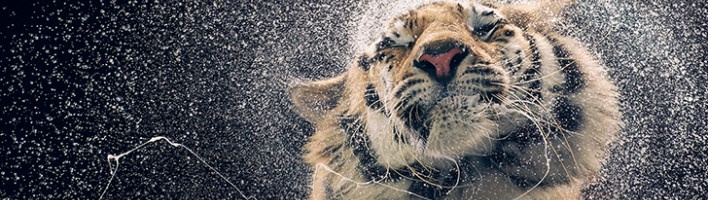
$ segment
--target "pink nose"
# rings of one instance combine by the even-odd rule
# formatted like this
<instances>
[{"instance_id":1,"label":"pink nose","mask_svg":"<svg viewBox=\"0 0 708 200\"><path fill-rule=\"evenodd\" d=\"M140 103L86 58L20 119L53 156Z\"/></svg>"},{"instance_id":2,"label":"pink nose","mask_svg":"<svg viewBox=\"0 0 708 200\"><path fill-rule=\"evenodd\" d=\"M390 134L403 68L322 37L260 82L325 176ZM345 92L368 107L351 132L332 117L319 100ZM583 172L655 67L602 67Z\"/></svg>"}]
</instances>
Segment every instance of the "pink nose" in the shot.
<instances>
[{"instance_id":1,"label":"pink nose","mask_svg":"<svg viewBox=\"0 0 708 200\"><path fill-rule=\"evenodd\" d=\"M435 70L435 75L437 79L450 78L451 74L451 64L454 57L459 54L463 52L461 48L451 48L448 52L442 53L436 55L428 54L424 54L419 57L419 62L424 63L422 62L427 62L433 66Z\"/></svg>"}]
</instances>

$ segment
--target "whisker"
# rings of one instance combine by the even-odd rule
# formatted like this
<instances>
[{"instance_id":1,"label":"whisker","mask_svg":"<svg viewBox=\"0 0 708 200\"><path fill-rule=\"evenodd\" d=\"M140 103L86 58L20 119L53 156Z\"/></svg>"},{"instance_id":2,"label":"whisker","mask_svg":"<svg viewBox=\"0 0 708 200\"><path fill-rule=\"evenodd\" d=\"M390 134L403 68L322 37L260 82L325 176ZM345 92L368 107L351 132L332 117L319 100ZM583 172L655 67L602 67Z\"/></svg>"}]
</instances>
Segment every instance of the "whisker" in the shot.
<instances>
[{"instance_id":1,"label":"whisker","mask_svg":"<svg viewBox=\"0 0 708 200\"><path fill-rule=\"evenodd\" d=\"M358 187L361 185L380 185L384 187L392 189L396 191L405 193L411 195L415 196L422 199L430 199L425 197L407 190L408 189L401 189L382 183L374 181L360 182L345 176L333 170L326 165L322 163L319 163L315 165L315 171L312 175L317 175L319 170L322 169L328 172L340 177L344 180L353 183ZM313 177L314 180L317 177Z\"/></svg>"},{"instance_id":2,"label":"whisker","mask_svg":"<svg viewBox=\"0 0 708 200\"><path fill-rule=\"evenodd\" d=\"M539 182L538 182L524 193L513 199L515 200L519 199L524 196L526 195L539 186L547 177L550 172L550 167L551 169L550 163L550 159L548 155L548 151L547 150L549 146L551 146L551 148L554 148L552 147L553 146L548 144L550 143L548 140L544 140L544 145L545 149L544 152L544 156L546 159L546 170L543 176ZM546 135L541 127L539 123L534 123L544 136Z\"/></svg>"},{"instance_id":3,"label":"whisker","mask_svg":"<svg viewBox=\"0 0 708 200\"><path fill-rule=\"evenodd\" d=\"M577 168L579 169L578 163L571 146L570 147L570 143L567 138L565 133L566 133L570 134L570 132L562 128L558 122L555 118L551 117L554 126L557 127L560 132L561 135L565 141L565 143L561 142L566 147L570 153L573 160ZM550 114L550 112L545 106L541 105L541 107L545 112ZM566 169L567 176L568 174L569 179L571 178L570 174L569 174ZM565 165L561 162L564 168L565 170Z\"/></svg>"},{"instance_id":4,"label":"whisker","mask_svg":"<svg viewBox=\"0 0 708 200\"><path fill-rule=\"evenodd\" d=\"M573 160L577 168L579 169L578 163L573 151L568 140L567 139L564 129L560 126L558 122L554 117L549 117L552 121L552 125L555 125L558 129L563 137L566 143L560 142L564 145L563 146L567 148L570 153ZM544 112L552 116L551 112L547 109L544 105L536 103L534 103L530 105L535 105L542 109ZM564 163L560 162L569 179L572 179L572 177L568 171ZM559 160L559 161L562 160L555 147L551 146L551 148L556 156ZM550 138L546 135L544 135L544 137L550 144ZM532 111L530 109L531 108L525 107L525 109L529 109L528 111ZM520 90L524 92L526 91L522 90Z\"/></svg>"},{"instance_id":5,"label":"whisker","mask_svg":"<svg viewBox=\"0 0 708 200\"><path fill-rule=\"evenodd\" d=\"M524 90L525 91L540 92L538 93L546 94L554 96L564 97L568 97L567 95L559 94L551 92L548 92L540 90L533 89L517 85L507 85L507 86L515 88ZM529 94L530 96L530 93L526 93Z\"/></svg>"}]
</instances>

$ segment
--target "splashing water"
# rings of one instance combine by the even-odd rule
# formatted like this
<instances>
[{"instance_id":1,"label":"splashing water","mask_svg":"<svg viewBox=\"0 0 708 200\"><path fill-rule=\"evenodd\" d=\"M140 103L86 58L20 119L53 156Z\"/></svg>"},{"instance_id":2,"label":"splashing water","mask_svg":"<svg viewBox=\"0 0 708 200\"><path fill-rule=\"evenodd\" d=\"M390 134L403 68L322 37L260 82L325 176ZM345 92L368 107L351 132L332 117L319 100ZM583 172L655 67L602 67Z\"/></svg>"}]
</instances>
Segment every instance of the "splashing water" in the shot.
<instances>
[{"instance_id":1,"label":"splashing water","mask_svg":"<svg viewBox=\"0 0 708 200\"><path fill-rule=\"evenodd\" d=\"M138 0L134 1L83 1L42 3L10 1L1 3L0 62L0 128L0 198L19 199L235 199L253 197L260 199L303 199L308 193L309 174L314 170L300 161L301 148L314 129L292 111L285 90L289 83L331 77L343 71L357 54L381 32L377 29L391 17L427 1L254 1L236 1ZM625 127L621 141L613 145L612 153L596 184L590 185L584 192L590 199L608 196L620 199L659 198L702 199L708 189L708 113L708 84L708 62L705 58L708 51L708 7L705 2L679 1L628 1L587 0L578 2L562 30L591 46L598 44L594 51L609 69L609 74L622 90Z\"/></svg>"},{"instance_id":2,"label":"splashing water","mask_svg":"<svg viewBox=\"0 0 708 200\"><path fill-rule=\"evenodd\" d=\"M102 199L106 192L109 188L113 179L116 175L119 170L120 162L120 158L128 155L135 151L140 149L149 144L157 141L162 140L166 141L170 145L176 147L180 147L186 150L193 156L194 156L206 166L213 172L215 173L230 185L235 188L241 196L245 199L257 199L254 197L246 197L241 190L240 190L230 181L221 173L214 168L210 165L201 157L197 155L194 151L187 147L179 143L175 143L164 137L159 136L152 138L148 141L126 152L122 153L118 155L108 155L107 158L109 163L110 171L111 176L105 188L98 199Z\"/></svg>"}]
</instances>

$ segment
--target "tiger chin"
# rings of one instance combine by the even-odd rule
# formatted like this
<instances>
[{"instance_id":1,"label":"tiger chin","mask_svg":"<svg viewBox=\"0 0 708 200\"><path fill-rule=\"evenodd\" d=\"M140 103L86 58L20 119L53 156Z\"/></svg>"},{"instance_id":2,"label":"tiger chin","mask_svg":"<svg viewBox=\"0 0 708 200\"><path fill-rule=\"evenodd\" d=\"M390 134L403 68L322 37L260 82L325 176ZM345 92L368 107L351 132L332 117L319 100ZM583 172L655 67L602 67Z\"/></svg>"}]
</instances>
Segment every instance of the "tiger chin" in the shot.
<instances>
[{"instance_id":1,"label":"tiger chin","mask_svg":"<svg viewBox=\"0 0 708 200\"><path fill-rule=\"evenodd\" d=\"M315 126L316 131L305 148L304 161L313 167L311 199L579 199L583 185L592 181L601 165L608 144L614 140L621 126L616 87L609 81L603 68L581 42L554 32L554 24L564 7L575 5L573 1L550 0L526 4L500 4L489 2L442 2L426 4L391 19L378 40L352 62L348 70L333 78L312 82L291 84L289 93L296 111Z\"/></svg>"}]
</instances>

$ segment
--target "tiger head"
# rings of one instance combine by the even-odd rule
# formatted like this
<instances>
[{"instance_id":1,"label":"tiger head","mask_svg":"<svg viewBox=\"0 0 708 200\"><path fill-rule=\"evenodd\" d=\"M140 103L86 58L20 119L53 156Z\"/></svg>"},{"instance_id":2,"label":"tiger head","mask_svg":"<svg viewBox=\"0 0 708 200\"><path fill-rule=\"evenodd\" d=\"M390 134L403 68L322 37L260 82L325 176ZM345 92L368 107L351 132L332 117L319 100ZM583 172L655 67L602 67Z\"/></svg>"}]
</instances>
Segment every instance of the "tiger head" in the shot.
<instances>
[{"instance_id":1,"label":"tiger head","mask_svg":"<svg viewBox=\"0 0 708 200\"><path fill-rule=\"evenodd\" d=\"M498 52L493 45L485 42L494 32L494 27L499 27L506 22L498 12L483 6L465 8L461 4L439 3L425 6L393 19L381 39L359 58L359 64L370 78L369 97L378 97L378 106L376 99L369 99L368 105L382 114L369 115L371 121L381 121L385 123L378 127L393 127L392 129L372 130L376 132L392 132L394 141L400 141L409 145L417 152L426 156L461 156L469 154L482 154L490 148L489 139L498 137L497 124L490 116L498 115L499 109L493 109L507 93L510 82L510 74L500 66Z\"/></svg>"},{"instance_id":2,"label":"tiger head","mask_svg":"<svg viewBox=\"0 0 708 200\"><path fill-rule=\"evenodd\" d=\"M382 155L409 153L396 150L401 148L413 150L418 156L431 157L463 156L470 154L483 155L492 148L493 142L507 127L507 122L520 116L502 106L502 99L507 99L512 79L508 70L503 67L499 49L494 44L487 42L497 37L520 37L521 31L516 28L504 28L508 23L500 11L480 4L432 3L398 16L391 20L380 38L359 57L355 66L341 76L324 81L295 85L291 90L295 105L305 117L317 123L337 106L350 108L349 113L365 118L370 132L375 132L383 148L391 148L390 152L380 149ZM407 164L409 159L399 161ZM396 145L387 143L396 140Z\"/></svg>"},{"instance_id":3,"label":"tiger head","mask_svg":"<svg viewBox=\"0 0 708 200\"><path fill-rule=\"evenodd\" d=\"M614 87L603 75L604 71L577 42L554 33L549 28L553 19L565 5L553 0L534 6L513 6L488 3L458 3L442 2L426 4L390 20L380 37L365 50L345 72L336 77L319 81L293 84L289 89L293 104L298 112L316 126L317 131L306 148L310 152L305 156L308 163L334 166L340 175L359 176L361 180L394 179L390 170L409 169L415 164L424 168L449 169L461 160L479 165L466 169L456 169L505 176L508 184L522 189L534 184L547 183L565 183L573 176L597 169L599 165L598 153L617 130L618 121ZM337 190L348 191L353 187L338 186ZM550 148L557 157L549 156ZM490 174L488 180L497 179ZM417 178L408 178L414 182Z\"/></svg>"}]
</instances>

